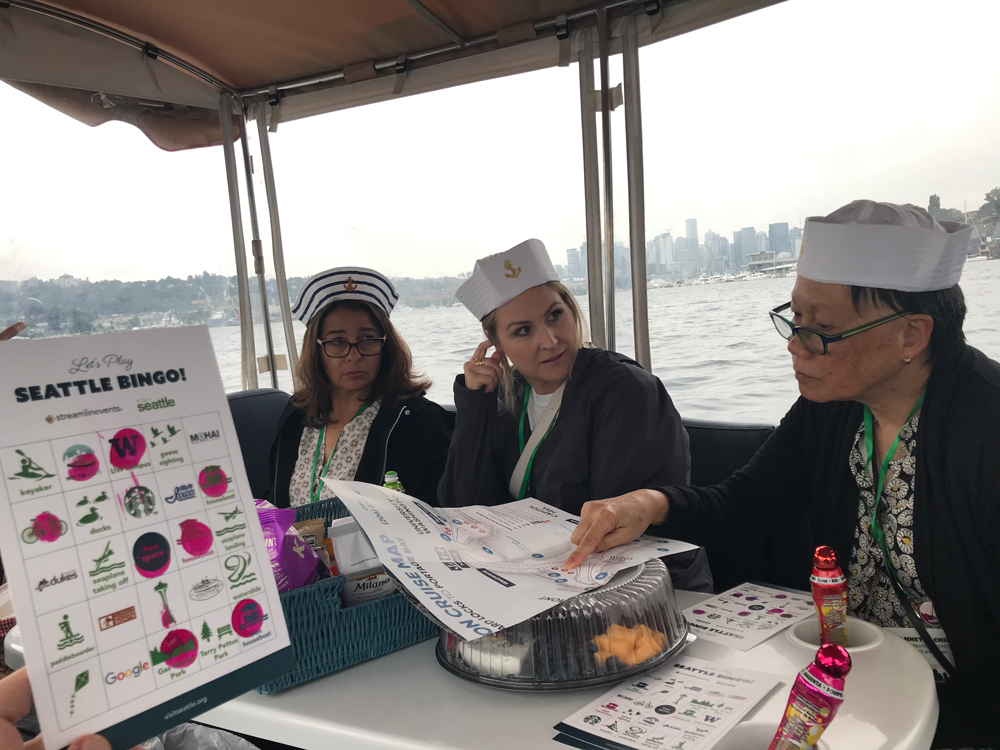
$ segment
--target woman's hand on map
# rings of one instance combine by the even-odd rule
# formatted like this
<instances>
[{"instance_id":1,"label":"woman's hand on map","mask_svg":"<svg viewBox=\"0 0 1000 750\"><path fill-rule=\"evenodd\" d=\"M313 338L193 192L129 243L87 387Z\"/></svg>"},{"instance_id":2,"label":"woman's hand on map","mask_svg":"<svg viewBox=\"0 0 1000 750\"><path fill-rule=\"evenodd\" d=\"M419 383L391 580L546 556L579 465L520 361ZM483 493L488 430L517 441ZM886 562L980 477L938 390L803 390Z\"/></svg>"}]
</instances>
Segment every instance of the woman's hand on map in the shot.
<instances>
[{"instance_id":1,"label":"woman's hand on map","mask_svg":"<svg viewBox=\"0 0 1000 750\"><path fill-rule=\"evenodd\" d=\"M0 341L5 341L13 338L26 328L25 322L17 322L10 326L0 332Z\"/></svg>"},{"instance_id":2,"label":"woman's hand on map","mask_svg":"<svg viewBox=\"0 0 1000 750\"><path fill-rule=\"evenodd\" d=\"M572 542L578 546L563 565L564 569L577 568L589 554L606 550L612 547L635 540L651 526L665 522L669 505L667 497L661 492L650 490L639 490L614 498L587 502L582 507L580 521L571 538Z\"/></svg>"},{"instance_id":3,"label":"woman's hand on map","mask_svg":"<svg viewBox=\"0 0 1000 750\"><path fill-rule=\"evenodd\" d=\"M31 709L33 701L27 670L22 668L7 677L0 680L0 750L44 750L41 734L25 743L14 724L25 716ZM99 735L83 735L69 745L68 750L111 750L111 746L105 738Z\"/></svg>"}]
</instances>

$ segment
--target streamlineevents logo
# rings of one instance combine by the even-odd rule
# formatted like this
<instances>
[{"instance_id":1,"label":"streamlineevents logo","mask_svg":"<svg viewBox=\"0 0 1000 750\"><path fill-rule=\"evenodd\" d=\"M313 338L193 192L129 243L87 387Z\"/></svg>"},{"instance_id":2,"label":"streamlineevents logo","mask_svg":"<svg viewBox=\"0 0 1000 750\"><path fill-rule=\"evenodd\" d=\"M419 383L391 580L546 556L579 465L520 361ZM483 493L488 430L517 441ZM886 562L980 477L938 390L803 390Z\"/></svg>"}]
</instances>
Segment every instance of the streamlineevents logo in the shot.
<instances>
[{"instance_id":1,"label":"streamlineevents logo","mask_svg":"<svg viewBox=\"0 0 1000 750\"><path fill-rule=\"evenodd\" d=\"M45 421L51 425L58 421L63 421L86 417L96 416L111 413L119 413L123 411L119 405L105 408L93 410L89 409L85 409L78 412L65 414L49 415L45 417Z\"/></svg>"}]
</instances>

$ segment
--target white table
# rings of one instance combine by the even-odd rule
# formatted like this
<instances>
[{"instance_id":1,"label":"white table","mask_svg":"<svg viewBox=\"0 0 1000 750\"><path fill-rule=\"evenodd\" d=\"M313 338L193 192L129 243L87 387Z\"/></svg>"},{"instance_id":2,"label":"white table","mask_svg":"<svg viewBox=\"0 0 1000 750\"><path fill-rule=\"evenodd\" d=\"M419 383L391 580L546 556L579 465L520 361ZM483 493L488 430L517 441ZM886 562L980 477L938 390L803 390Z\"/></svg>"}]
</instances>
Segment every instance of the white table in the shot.
<instances>
[{"instance_id":1,"label":"white table","mask_svg":"<svg viewBox=\"0 0 1000 750\"><path fill-rule=\"evenodd\" d=\"M434 652L436 641L432 640L268 697L251 691L197 718L200 722L309 750L499 750L566 747L551 741L556 724L611 687L556 692L517 692L484 687L453 675L438 665ZM847 683L845 703L823 739L830 750L928 750L939 714L932 673L924 658L900 639L886 633L884 643L875 650L853 654L854 666ZM687 647L685 654L751 670L781 675L784 680L744 721L776 727L783 712L793 677L815 654L792 642L785 630L746 653L700 640ZM677 592L683 609L707 597L702 594Z\"/></svg>"}]
</instances>

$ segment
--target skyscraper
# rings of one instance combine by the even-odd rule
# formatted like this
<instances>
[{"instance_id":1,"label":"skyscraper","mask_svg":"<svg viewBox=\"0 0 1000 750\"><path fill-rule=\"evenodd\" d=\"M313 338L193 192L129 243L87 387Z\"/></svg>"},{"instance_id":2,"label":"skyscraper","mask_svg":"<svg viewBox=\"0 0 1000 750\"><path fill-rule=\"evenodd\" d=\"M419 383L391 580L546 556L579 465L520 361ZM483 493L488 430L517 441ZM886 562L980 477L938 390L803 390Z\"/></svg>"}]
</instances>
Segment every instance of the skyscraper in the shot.
<instances>
[{"instance_id":1,"label":"skyscraper","mask_svg":"<svg viewBox=\"0 0 1000 750\"><path fill-rule=\"evenodd\" d=\"M756 231L754 227L746 227L738 232L734 232L734 238L732 262L732 268L736 270L744 268L747 264L751 255L757 252L756 245Z\"/></svg>"},{"instance_id":2,"label":"skyscraper","mask_svg":"<svg viewBox=\"0 0 1000 750\"><path fill-rule=\"evenodd\" d=\"M768 252L769 248L768 241L768 236L766 232L758 232L756 236L756 252L761 253Z\"/></svg>"},{"instance_id":3,"label":"skyscraper","mask_svg":"<svg viewBox=\"0 0 1000 750\"><path fill-rule=\"evenodd\" d=\"M581 263L580 250L575 248L570 248L566 250L567 260L567 271L568 277L576 279L584 276Z\"/></svg>"},{"instance_id":4,"label":"skyscraper","mask_svg":"<svg viewBox=\"0 0 1000 750\"><path fill-rule=\"evenodd\" d=\"M697 218L686 219L686 237L690 240L694 240L694 244L698 246L698 233Z\"/></svg>"},{"instance_id":5,"label":"skyscraper","mask_svg":"<svg viewBox=\"0 0 1000 750\"><path fill-rule=\"evenodd\" d=\"M768 235L770 251L774 252L776 257L782 253L791 253L791 246L788 223L773 223L769 225Z\"/></svg>"}]
</instances>

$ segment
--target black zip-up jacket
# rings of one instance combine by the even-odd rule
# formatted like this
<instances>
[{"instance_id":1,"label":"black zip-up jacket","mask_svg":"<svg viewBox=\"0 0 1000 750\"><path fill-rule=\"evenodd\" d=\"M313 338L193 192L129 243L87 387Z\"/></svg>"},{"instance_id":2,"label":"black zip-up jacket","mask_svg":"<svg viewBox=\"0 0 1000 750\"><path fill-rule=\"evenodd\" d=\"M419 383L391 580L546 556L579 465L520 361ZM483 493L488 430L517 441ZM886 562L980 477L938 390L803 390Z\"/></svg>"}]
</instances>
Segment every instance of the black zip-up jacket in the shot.
<instances>
[{"instance_id":1,"label":"black zip-up jacket","mask_svg":"<svg viewBox=\"0 0 1000 750\"><path fill-rule=\"evenodd\" d=\"M540 444L531 469L527 495L577 515L585 502L621 494L654 484L687 483L690 475L689 441L680 417L660 380L623 355L600 349L580 349L565 388L559 414L547 437ZM441 507L510 503L508 484L520 454L518 431L520 415L507 412L496 390L491 393L466 388L461 374L454 385L457 413L455 434L438 494ZM518 404L523 397L524 380L517 377Z\"/></svg>"},{"instance_id":2,"label":"black zip-up jacket","mask_svg":"<svg viewBox=\"0 0 1000 750\"><path fill-rule=\"evenodd\" d=\"M381 485L386 471L395 471L408 494L431 504L436 504L436 489L444 469L454 424L454 415L421 395L402 400L384 402L372 424L354 480ZM267 499L279 507L290 507L289 486L297 458L304 425L302 412L289 403L279 421L277 434L271 449L269 474L272 483Z\"/></svg>"},{"instance_id":3,"label":"black zip-up jacket","mask_svg":"<svg viewBox=\"0 0 1000 750\"><path fill-rule=\"evenodd\" d=\"M938 687L941 710L935 747L1000 747L1000 365L975 349L966 346L959 356L935 363L926 390L917 437L914 500L914 558L920 581L933 603L954 655L959 678ZM671 500L666 524L649 531L703 544L720 530L743 522L749 515L766 520L808 514L812 545L832 545L841 561L850 561L860 496L847 460L863 417L863 405L854 402L814 403L800 397L768 440L746 466L717 487L672 487L660 488ZM800 587L807 590L810 560L793 561L801 572Z\"/></svg>"}]
</instances>

